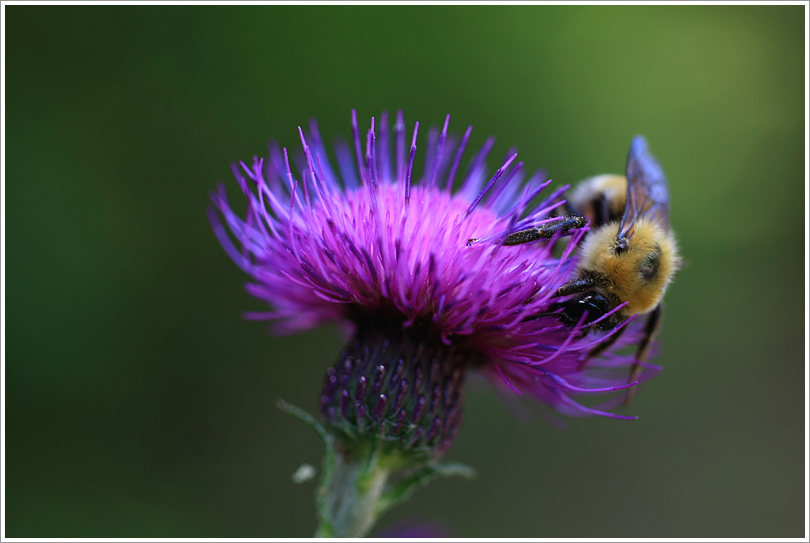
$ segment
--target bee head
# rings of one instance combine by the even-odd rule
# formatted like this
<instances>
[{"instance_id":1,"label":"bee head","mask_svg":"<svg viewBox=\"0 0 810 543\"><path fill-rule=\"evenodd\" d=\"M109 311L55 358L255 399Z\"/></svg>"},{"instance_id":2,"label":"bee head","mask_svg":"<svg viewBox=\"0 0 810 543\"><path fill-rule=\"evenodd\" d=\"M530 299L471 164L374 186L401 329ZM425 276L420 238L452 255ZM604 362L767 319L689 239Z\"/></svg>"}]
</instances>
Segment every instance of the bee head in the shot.
<instances>
[{"instance_id":1,"label":"bee head","mask_svg":"<svg viewBox=\"0 0 810 543\"><path fill-rule=\"evenodd\" d=\"M625 237L617 237L613 246L614 252L619 255L625 253L629 248L629 240Z\"/></svg>"},{"instance_id":2,"label":"bee head","mask_svg":"<svg viewBox=\"0 0 810 543\"><path fill-rule=\"evenodd\" d=\"M611 303L605 296L598 292L594 291L588 291L573 299L566 302L555 304L551 307L552 312L562 308L562 311L558 314L561 321L568 326L574 326L581 322L581 324L586 326L605 315L611 308ZM613 327L612 321L607 328Z\"/></svg>"},{"instance_id":3,"label":"bee head","mask_svg":"<svg viewBox=\"0 0 810 543\"><path fill-rule=\"evenodd\" d=\"M632 236L619 236L619 224L615 222L605 225L587 237L582 247L579 269L599 279L596 290L615 303L629 302L619 313L625 318L636 313L645 313L655 308L660 301L678 265L677 248L672 234L654 221L641 218L634 223Z\"/></svg>"}]
</instances>

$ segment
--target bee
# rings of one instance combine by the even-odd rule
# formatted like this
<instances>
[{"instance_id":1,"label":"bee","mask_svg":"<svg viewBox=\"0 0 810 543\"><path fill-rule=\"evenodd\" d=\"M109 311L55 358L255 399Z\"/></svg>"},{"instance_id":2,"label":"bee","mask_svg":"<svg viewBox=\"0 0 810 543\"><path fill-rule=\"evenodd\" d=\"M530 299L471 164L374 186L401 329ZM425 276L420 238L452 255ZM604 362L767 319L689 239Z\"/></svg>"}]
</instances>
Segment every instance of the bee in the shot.
<instances>
[{"instance_id":1,"label":"bee","mask_svg":"<svg viewBox=\"0 0 810 543\"><path fill-rule=\"evenodd\" d=\"M628 383L634 383L641 371L641 365L661 325L663 296L681 262L675 238L669 224L669 199L666 179L658 162L650 153L644 136L636 136L631 143L626 164L626 176L602 175L585 180L574 191L567 205L569 215L550 222L543 226L516 232L506 238L506 244L513 245L542 239L552 240L586 224L586 216L590 229L579 248L579 262L573 279L559 288L554 296L567 299L552 305L551 312L538 316L553 316L570 326L583 325L586 331L606 331L615 329L637 314L646 316L643 335L637 347ZM586 356L583 364L613 345L625 330L625 326L609 336ZM635 387L630 387L627 393L626 403L632 399Z\"/></svg>"},{"instance_id":2,"label":"bee","mask_svg":"<svg viewBox=\"0 0 810 543\"><path fill-rule=\"evenodd\" d=\"M631 143L626 164L626 176L602 175L583 181L572 194L571 207L583 211L590 220L591 229L580 248L580 260L573 279L558 289L556 296L573 296L557 306L559 318L569 325L595 322L594 329L610 330L622 324L633 315L646 315L644 333L637 347L629 382L635 381L641 370L641 365L661 324L663 297L681 263L676 241L669 224L669 198L666 178L660 165L650 153L644 136L636 136ZM616 342L626 326L610 336L587 356L596 356ZM632 399L635 386L628 389L627 402Z\"/></svg>"}]
</instances>

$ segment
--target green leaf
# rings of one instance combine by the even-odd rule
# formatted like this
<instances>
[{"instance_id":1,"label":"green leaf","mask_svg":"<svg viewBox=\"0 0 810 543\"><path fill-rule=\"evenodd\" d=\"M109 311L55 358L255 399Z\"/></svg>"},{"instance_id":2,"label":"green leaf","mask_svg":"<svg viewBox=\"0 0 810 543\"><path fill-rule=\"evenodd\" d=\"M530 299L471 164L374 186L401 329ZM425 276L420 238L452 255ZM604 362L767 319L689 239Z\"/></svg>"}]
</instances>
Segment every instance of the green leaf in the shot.
<instances>
[{"instance_id":1,"label":"green leaf","mask_svg":"<svg viewBox=\"0 0 810 543\"><path fill-rule=\"evenodd\" d=\"M475 470L471 467L459 462L434 462L424 466L383 494L377 504L377 515L381 514L388 509L409 499L416 489L426 485L435 478L439 477L460 476L471 479L475 476Z\"/></svg>"},{"instance_id":2,"label":"green leaf","mask_svg":"<svg viewBox=\"0 0 810 543\"><path fill-rule=\"evenodd\" d=\"M276 402L277 408L298 418L314 429L321 438L325 446L325 456L323 461L321 478L315 494L316 507L319 524L317 537L330 537L333 531L329 520L326 498L327 489L333 475L336 461L335 454L334 439L318 421L303 409L296 407L279 398Z\"/></svg>"}]
</instances>

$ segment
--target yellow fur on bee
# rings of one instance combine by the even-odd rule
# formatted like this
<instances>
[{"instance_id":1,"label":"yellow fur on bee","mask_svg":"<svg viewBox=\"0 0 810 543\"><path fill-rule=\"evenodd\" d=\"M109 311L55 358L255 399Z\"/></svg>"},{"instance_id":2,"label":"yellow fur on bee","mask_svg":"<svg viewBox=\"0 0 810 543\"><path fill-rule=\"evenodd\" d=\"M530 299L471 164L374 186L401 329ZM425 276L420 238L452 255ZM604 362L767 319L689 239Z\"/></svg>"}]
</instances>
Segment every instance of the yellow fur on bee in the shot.
<instances>
[{"instance_id":1,"label":"yellow fur on bee","mask_svg":"<svg viewBox=\"0 0 810 543\"><path fill-rule=\"evenodd\" d=\"M612 222L603 226L586 237L580 252L581 259L579 263L580 272L590 272L597 280L597 290L607 297L629 304L619 311L619 316L626 318L636 313L642 314L653 310L659 303L680 264L676 242L671 232L655 222L641 217L635 223L633 233L628 242L628 250L619 253L615 252L616 238L619 227L619 222ZM657 273L652 277L646 279L642 273L645 264L652 255L657 256Z\"/></svg>"},{"instance_id":2,"label":"yellow fur on bee","mask_svg":"<svg viewBox=\"0 0 810 543\"><path fill-rule=\"evenodd\" d=\"M593 216L592 206L594 201L599 200L604 196L608 203L608 208L612 216L620 216L624 210L627 191L627 179L623 176L611 174L603 174L582 181L576 188L570 198L572 203L588 215Z\"/></svg>"}]
</instances>

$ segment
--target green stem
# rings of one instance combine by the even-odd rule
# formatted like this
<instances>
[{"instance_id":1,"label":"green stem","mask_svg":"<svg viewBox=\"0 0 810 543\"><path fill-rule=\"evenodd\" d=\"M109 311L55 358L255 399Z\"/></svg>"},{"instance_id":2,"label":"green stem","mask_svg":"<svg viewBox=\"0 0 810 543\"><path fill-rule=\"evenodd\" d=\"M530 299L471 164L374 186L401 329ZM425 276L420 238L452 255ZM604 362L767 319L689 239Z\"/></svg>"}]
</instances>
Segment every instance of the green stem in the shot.
<instances>
[{"instance_id":1,"label":"green stem","mask_svg":"<svg viewBox=\"0 0 810 543\"><path fill-rule=\"evenodd\" d=\"M392 469L380 466L374 453L367 458L359 458L337 453L330 479L321 483L319 505L319 524L315 537L363 537L370 531L382 510L378 505Z\"/></svg>"}]
</instances>

